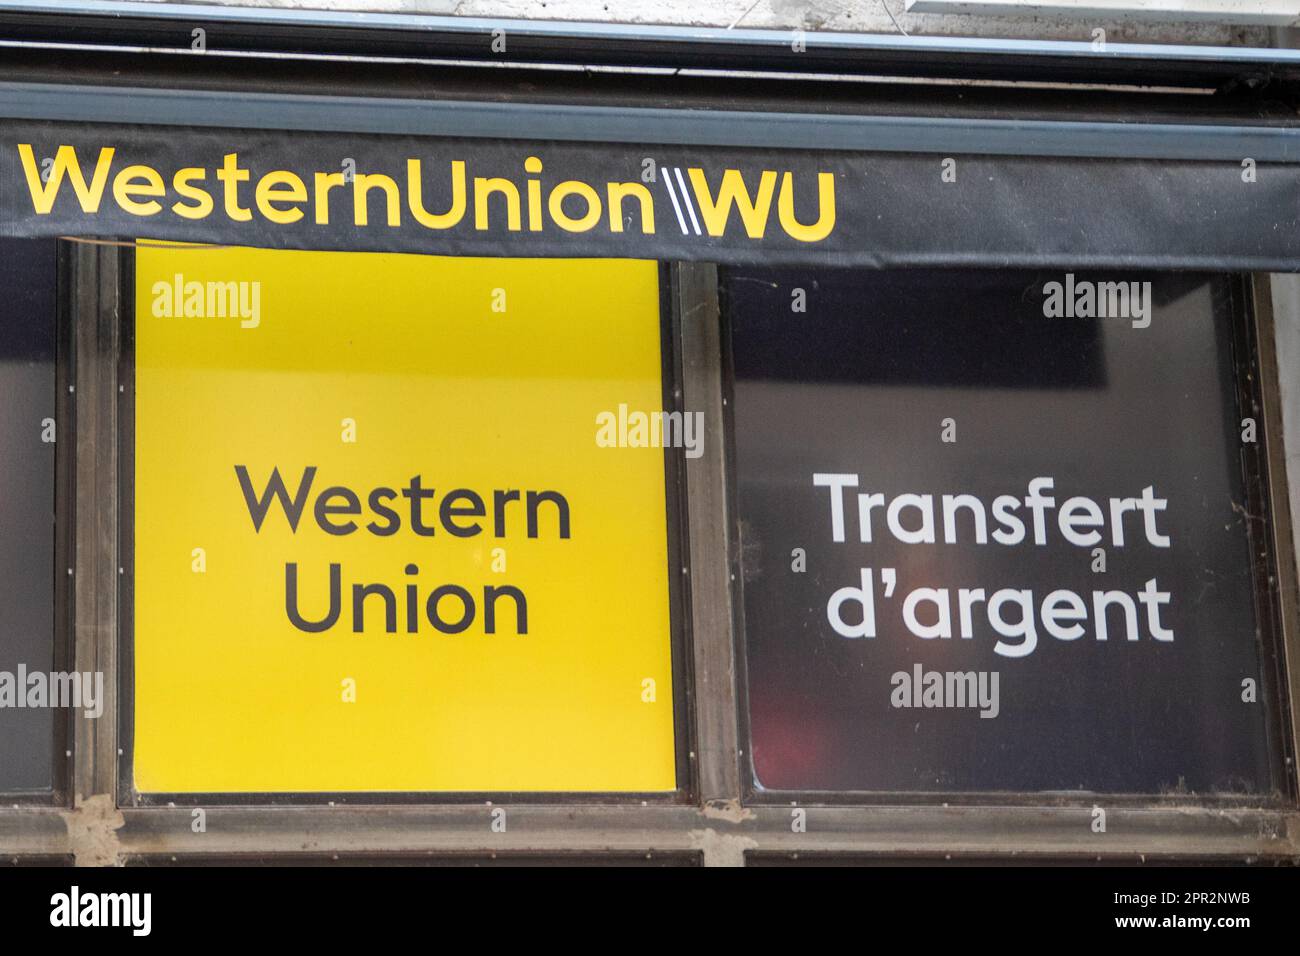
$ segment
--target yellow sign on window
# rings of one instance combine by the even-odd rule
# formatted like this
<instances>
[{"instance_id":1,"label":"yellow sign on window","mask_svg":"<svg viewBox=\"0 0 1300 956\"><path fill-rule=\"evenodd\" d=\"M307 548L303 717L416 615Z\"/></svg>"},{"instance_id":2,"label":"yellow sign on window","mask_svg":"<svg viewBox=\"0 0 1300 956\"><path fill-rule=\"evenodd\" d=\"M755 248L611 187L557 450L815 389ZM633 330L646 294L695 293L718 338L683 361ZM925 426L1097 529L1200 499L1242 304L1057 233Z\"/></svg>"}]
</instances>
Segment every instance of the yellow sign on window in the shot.
<instances>
[{"instance_id":1,"label":"yellow sign on window","mask_svg":"<svg viewBox=\"0 0 1300 956\"><path fill-rule=\"evenodd\" d=\"M140 249L136 256L134 564L134 787L141 792L670 791L676 787L664 459L662 449L597 440L602 420L663 407L658 275L655 263L617 260L508 260L193 247Z\"/></svg>"}]
</instances>

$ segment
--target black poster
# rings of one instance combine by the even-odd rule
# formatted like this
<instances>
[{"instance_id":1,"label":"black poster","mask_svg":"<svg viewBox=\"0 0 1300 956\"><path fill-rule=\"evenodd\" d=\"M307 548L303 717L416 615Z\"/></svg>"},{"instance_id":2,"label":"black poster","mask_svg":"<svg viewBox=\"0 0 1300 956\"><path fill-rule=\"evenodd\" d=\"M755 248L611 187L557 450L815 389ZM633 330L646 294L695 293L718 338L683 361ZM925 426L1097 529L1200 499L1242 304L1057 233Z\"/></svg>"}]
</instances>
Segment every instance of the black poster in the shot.
<instances>
[{"instance_id":1,"label":"black poster","mask_svg":"<svg viewBox=\"0 0 1300 956\"><path fill-rule=\"evenodd\" d=\"M756 788L783 791L1030 791L1266 795L1275 791L1242 450L1256 438L1236 403L1231 281L1213 276L1132 273L729 270L722 281L734 373L734 430L749 746Z\"/></svg>"},{"instance_id":2,"label":"black poster","mask_svg":"<svg viewBox=\"0 0 1300 956\"><path fill-rule=\"evenodd\" d=\"M50 706L47 679L54 667L55 483L55 443L59 438L55 418L56 249L53 240L0 240L0 463L0 657L0 793L48 791L53 783L54 730L57 711Z\"/></svg>"}]
</instances>

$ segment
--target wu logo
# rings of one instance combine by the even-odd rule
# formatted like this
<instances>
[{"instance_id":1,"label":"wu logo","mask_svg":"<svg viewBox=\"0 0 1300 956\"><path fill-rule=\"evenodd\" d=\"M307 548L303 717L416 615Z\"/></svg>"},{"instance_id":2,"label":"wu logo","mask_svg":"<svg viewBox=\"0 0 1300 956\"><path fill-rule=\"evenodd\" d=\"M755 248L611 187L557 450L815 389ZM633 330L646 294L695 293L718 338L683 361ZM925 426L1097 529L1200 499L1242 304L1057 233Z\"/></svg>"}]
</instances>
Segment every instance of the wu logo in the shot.
<instances>
[{"instance_id":1,"label":"wu logo","mask_svg":"<svg viewBox=\"0 0 1300 956\"><path fill-rule=\"evenodd\" d=\"M663 174L660 180L671 204L682 235L725 237L734 209L747 236L752 239L762 239L766 236L775 197L778 226L789 237L802 242L815 242L826 238L835 227L835 174L824 172L817 173L817 219L809 225L797 219L795 207L795 175L789 171L781 172L779 190L776 170L761 170L753 190L740 170L729 168L724 170L715 192L703 168L660 166Z\"/></svg>"}]
</instances>

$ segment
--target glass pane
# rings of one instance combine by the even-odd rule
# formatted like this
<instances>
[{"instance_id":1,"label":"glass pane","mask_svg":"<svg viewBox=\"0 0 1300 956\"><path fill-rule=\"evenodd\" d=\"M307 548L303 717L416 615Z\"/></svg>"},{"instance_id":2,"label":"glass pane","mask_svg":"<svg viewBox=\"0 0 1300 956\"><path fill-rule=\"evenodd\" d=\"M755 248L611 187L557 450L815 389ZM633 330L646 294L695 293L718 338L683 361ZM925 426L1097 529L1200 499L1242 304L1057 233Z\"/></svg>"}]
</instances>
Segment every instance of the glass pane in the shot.
<instances>
[{"instance_id":1,"label":"glass pane","mask_svg":"<svg viewBox=\"0 0 1300 956\"><path fill-rule=\"evenodd\" d=\"M743 580L749 745L756 787L792 791L1033 791L1267 795L1275 790L1274 753L1268 741L1263 659L1233 354L1229 279L1186 275L1081 275L919 271L727 272L724 285L734 364L734 423Z\"/></svg>"},{"instance_id":2,"label":"glass pane","mask_svg":"<svg viewBox=\"0 0 1300 956\"><path fill-rule=\"evenodd\" d=\"M652 262L454 259L411 256L193 248L138 250L136 261L134 456L134 786L145 793L672 791L676 786L665 454L660 448L601 448L596 416L619 407L663 408L659 267Z\"/></svg>"},{"instance_id":3,"label":"glass pane","mask_svg":"<svg viewBox=\"0 0 1300 956\"><path fill-rule=\"evenodd\" d=\"M51 679L55 661L55 443L59 436L56 421L56 330L57 296L56 244L52 241L0 239L0 408L0 481L0 579L5 585L0 590L0 792L49 792L54 786L55 708L73 703L62 696L62 683Z\"/></svg>"}]
</instances>

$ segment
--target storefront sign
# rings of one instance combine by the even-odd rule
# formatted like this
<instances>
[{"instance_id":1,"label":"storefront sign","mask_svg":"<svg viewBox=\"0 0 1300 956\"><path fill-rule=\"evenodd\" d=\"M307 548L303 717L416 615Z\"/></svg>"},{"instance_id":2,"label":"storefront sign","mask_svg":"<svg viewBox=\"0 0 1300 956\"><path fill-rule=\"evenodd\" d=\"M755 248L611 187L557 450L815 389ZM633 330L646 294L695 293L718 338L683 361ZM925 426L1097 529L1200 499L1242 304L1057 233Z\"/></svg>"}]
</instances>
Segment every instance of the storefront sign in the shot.
<instances>
[{"instance_id":1,"label":"storefront sign","mask_svg":"<svg viewBox=\"0 0 1300 956\"><path fill-rule=\"evenodd\" d=\"M757 786L792 791L1019 791L1270 794L1275 788L1262 687L1267 684L1249 530L1261 527L1244 490L1243 451L1259 434L1237 409L1228 281L1194 276L952 272L797 272L727 273L725 288L735 367L735 414L750 752ZM795 289L803 293L805 310L791 313Z\"/></svg>"},{"instance_id":2,"label":"storefront sign","mask_svg":"<svg viewBox=\"0 0 1300 956\"><path fill-rule=\"evenodd\" d=\"M275 248L348 249L463 255L621 257L751 263L804 263L854 265L1168 264L1287 269L1300 267L1300 181L1291 165L1244 168L1238 160L1216 162L793 149L698 147L154 127L120 127L11 120L0 124L0 229L11 235L85 235L174 240Z\"/></svg>"},{"instance_id":3,"label":"storefront sign","mask_svg":"<svg viewBox=\"0 0 1300 956\"><path fill-rule=\"evenodd\" d=\"M501 791L667 791L676 787L665 467L662 448L602 447L597 441L597 416L620 405L663 408L658 271L654 263L441 259L433 257L188 248L140 250L136 259L134 501L134 785L142 792Z\"/></svg>"}]
</instances>

